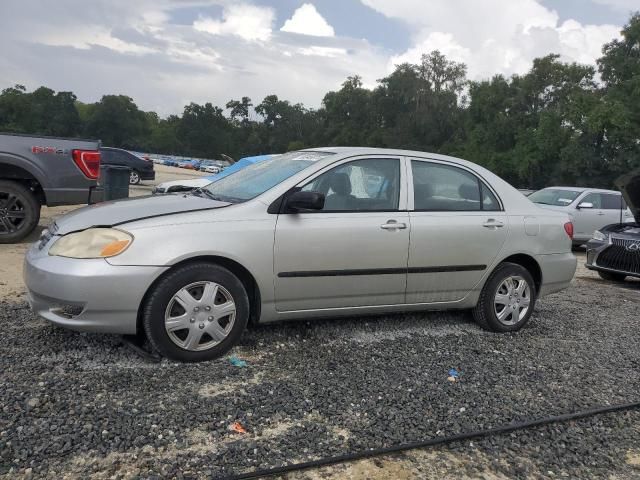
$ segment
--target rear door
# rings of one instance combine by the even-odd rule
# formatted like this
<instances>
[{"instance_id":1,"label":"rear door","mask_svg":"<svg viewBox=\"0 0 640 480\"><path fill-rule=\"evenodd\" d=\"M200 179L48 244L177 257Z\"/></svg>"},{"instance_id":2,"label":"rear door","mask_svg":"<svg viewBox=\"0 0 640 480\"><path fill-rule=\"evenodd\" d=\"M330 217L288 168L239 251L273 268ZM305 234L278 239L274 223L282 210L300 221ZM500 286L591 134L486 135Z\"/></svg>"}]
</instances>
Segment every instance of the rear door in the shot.
<instances>
[{"instance_id":1,"label":"rear door","mask_svg":"<svg viewBox=\"0 0 640 480\"><path fill-rule=\"evenodd\" d=\"M291 311L400 304L405 300L406 274L409 237L409 221L406 209L406 177L401 157L385 156L344 160L302 184L297 188L325 193L325 207L320 211L279 214L276 227L274 250L274 270L276 305L278 311Z\"/></svg>"},{"instance_id":2,"label":"rear door","mask_svg":"<svg viewBox=\"0 0 640 480\"><path fill-rule=\"evenodd\" d=\"M407 290L407 303L429 303L457 301L465 297L481 279L500 251L507 237L509 228L508 219L497 197L483 180L470 170L444 162L413 159L410 164L412 179L409 183L409 200L411 231L408 265Z\"/></svg>"}]
</instances>

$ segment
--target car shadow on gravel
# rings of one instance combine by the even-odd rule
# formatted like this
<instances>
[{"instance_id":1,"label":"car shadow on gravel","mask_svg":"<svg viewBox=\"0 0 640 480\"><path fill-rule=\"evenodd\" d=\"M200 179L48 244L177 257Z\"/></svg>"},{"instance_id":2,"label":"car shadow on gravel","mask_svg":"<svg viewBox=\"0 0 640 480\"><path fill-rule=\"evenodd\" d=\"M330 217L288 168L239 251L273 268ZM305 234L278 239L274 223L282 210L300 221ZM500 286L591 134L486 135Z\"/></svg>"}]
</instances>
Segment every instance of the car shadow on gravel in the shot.
<instances>
[{"instance_id":1,"label":"car shadow on gravel","mask_svg":"<svg viewBox=\"0 0 640 480\"><path fill-rule=\"evenodd\" d=\"M601 405L634 401L639 391L640 343L636 334L640 323L636 302L628 300L629 291L608 284L594 290L591 282L577 281L570 289L539 301L529 326L517 333L498 335L480 330L464 312L412 314L299 322L249 328L232 354L248 362L246 367L234 367L227 357L203 364L180 364L164 360L157 364L147 362L122 345L118 337L74 333L51 326L33 316L24 304L0 303L0 321L6 347L0 360L0 404L4 405L0 422L0 474L10 475L31 467L33 475L44 477L56 472L85 478L99 472L103 475L173 476L178 472L195 476L216 476L454 434ZM638 436L621 435L629 445L597 453L598 468L616 469L625 464L625 447L640 449ZM540 457L532 467L563 469L562 458ZM511 464L494 466L496 471L510 478L518 475ZM448 379L451 367L461 372L458 381ZM229 430L237 421L247 433ZM576 466L565 471L572 477L582 470Z\"/></svg>"}]
</instances>

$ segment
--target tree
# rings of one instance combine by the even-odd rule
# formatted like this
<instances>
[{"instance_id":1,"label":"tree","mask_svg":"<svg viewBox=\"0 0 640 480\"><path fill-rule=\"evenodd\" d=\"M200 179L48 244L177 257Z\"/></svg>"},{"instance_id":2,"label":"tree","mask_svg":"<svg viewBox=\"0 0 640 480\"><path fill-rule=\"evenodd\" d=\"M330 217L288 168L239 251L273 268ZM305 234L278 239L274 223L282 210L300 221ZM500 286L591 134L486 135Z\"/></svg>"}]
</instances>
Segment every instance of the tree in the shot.
<instances>
[{"instance_id":1,"label":"tree","mask_svg":"<svg viewBox=\"0 0 640 480\"><path fill-rule=\"evenodd\" d=\"M99 102L92 106L86 124L86 133L91 137L101 139L104 145L125 148L138 148L143 142L143 138L149 131L145 114L139 110L131 98L123 95L104 95Z\"/></svg>"}]
</instances>

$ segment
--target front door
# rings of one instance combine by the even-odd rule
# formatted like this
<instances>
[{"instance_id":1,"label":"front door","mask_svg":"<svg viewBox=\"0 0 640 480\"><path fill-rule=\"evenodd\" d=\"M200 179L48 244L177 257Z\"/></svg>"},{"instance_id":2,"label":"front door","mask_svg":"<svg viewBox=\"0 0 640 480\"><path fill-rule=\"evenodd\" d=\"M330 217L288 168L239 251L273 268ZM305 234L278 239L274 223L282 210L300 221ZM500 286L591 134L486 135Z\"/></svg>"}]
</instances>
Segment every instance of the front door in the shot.
<instances>
[{"instance_id":1,"label":"front door","mask_svg":"<svg viewBox=\"0 0 640 480\"><path fill-rule=\"evenodd\" d=\"M574 238L577 240L586 240L590 239L595 231L608 224L613 222L607 220L607 214L602 204L602 194L593 192L586 194L583 198L578 201L573 221L574 223ZM592 204L591 208L584 208L579 206L586 203Z\"/></svg>"},{"instance_id":2,"label":"front door","mask_svg":"<svg viewBox=\"0 0 640 480\"><path fill-rule=\"evenodd\" d=\"M311 212L283 213L278 216L274 247L274 270L276 305L278 311L289 311L396 304L405 303L406 271L410 228L405 203L406 182L400 158L384 157L344 161L319 174L301 186L302 190L322 192L325 196L324 210Z\"/></svg>"},{"instance_id":3,"label":"front door","mask_svg":"<svg viewBox=\"0 0 640 480\"><path fill-rule=\"evenodd\" d=\"M464 298L479 282L500 251L507 237L509 227L508 219L497 198L482 180L471 171L449 164L429 161L411 160L413 196L413 209L410 213L411 237L409 253L406 303L425 303L452 302Z\"/></svg>"}]
</instances>

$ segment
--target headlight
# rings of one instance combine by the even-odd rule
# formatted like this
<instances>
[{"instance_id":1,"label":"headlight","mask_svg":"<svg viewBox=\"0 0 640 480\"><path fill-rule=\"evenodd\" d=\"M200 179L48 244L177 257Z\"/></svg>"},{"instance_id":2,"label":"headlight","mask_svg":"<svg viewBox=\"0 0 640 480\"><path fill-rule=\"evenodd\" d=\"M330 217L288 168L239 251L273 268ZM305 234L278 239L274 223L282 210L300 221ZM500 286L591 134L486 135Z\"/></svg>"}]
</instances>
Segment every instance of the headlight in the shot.
<instances>
[{"instance_id":1,"label":"headlight","mask_svg":"<svg viewBox=\"0 0 640 480\"><path fill-rule=\"evenodd\" d=\"M133 240L133 236L123 231L109 228L92 228L83 231L66 235L57 240L49 250L49 255L76 258L104 258L116 256L126 250Z\"/></svg>"},{"instance_id":2,"label":"headlight","mask_svg":"<svg viewBox=\"0 0 640 480\"><path fill-rule=\"evenodd\" d=\"M598 241L605 242L607 241L608 237L607 235L598 230L596 230L593 235L592 237L593 239Z\"/></svg>"}]
</instances>

